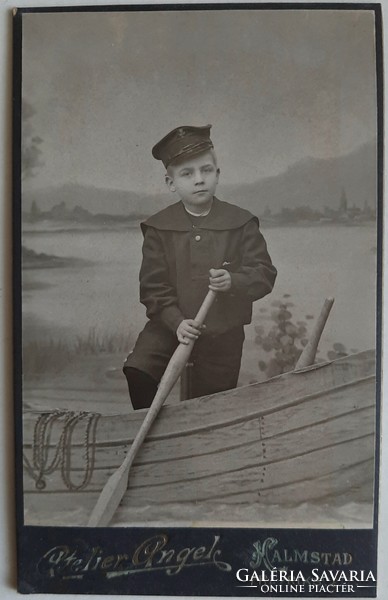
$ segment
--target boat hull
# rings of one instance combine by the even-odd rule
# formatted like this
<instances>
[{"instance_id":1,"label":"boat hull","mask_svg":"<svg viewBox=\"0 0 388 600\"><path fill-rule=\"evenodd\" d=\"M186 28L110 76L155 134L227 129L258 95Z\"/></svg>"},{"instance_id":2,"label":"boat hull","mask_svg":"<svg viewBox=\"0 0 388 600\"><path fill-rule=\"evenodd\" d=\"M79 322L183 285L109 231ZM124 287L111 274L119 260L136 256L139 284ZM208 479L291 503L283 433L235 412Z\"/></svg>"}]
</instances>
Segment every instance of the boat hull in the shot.
<instances>
[{"instance_id":1,"label":"boat hull","mask_svg":"<svg viewBox=\"0 0 388 600\"><path fill-rule=\"evenodd\" d=\"M202 398L164 407L136 459L130 473L128 490L122 504L137 507L175 503L248 504L256 503L283 506L295 506L305 502L372 502L374 477L376 391L374 351L368 351L298 372L289 373L261 383ZM24 419L24 452L26 463L24 482L25 506L30 509L49 504L54 506L83 504L92 507L108 478L123 460L144 417L144 410L125 415L95 417L93 438L85 445L86 426L80 420L68 440L67 457L51 474L43 475L45 489L37 489L36 448L36 425L39 415L29 414ZM63 441L64 416L53 422L46 445L46 466ZM91 461L93 466L89 483L78 491L70 490L68 483L74 486L81 485L85 478L85 469L90 471Z\"/></svg>"}]
</instances>

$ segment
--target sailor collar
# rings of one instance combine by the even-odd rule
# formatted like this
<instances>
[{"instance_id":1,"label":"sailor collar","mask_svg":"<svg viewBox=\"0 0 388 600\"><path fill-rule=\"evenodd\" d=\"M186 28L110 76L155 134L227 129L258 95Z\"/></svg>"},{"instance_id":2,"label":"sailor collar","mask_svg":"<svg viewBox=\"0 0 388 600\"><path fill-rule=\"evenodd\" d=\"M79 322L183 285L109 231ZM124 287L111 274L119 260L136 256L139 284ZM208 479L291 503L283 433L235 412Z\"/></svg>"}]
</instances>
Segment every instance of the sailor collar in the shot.
<instances>
[{"instance_id":1,"label":"sailor collar","mask_svg":"<svg viewBox=\"0 0 388 600\"><path fill-rule=\"evenodd\" d=\"M243 226L249 221L253 219L258 221L256 217L246 210L224 201L221 201L214 196L212 207L210 212L197 226L202 229L217 230L224 230L237 229ZM183 203L180 201L171 205L147 219L147 220L141 224L143 235L148 227L152 227L159 230L172 231L192 231L192 222L184 207Z\"/></svg>"}]
</instances>

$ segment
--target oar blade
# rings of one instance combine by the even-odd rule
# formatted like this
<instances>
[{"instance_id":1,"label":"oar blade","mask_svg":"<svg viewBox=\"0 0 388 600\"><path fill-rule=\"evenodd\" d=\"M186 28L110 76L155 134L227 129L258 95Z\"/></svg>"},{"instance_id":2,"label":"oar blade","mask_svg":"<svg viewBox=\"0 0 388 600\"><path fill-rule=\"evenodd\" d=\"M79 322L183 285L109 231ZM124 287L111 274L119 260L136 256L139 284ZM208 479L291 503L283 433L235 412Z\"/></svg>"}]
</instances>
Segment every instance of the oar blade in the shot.
<instances>
[{"instance_id":1,"label":"oar blade","mask_svg":"<svg viewBox=\"0 0 388 600\"><path fill-rule=\"evenodd\" d=\"M92 527L101 527L108 526L120 503L120 502L124 495L128 485L129 465L124 468L119 468L111 475L104 487L90 516L87 526Z\"/></svg>"}]
</instances>

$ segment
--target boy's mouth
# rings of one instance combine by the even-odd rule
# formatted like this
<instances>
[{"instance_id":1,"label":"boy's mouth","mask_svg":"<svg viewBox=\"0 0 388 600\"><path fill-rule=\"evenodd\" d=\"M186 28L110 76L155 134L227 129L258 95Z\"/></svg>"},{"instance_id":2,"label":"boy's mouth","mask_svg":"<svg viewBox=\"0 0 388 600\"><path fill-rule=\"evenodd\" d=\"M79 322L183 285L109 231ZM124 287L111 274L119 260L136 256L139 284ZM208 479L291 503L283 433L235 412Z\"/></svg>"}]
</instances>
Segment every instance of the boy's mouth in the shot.
<instances>
[{"instance_id":1,"label":"boy's mouth","mask_svg":"<svg viewBox=\"0 0 388 600\"><path fill-rule=\"evenodd\" d=\"M198 190L193 193L195 194L199 194L208 192L208 190L204 189L202 190Z\"/></svg>"}]
</instances>

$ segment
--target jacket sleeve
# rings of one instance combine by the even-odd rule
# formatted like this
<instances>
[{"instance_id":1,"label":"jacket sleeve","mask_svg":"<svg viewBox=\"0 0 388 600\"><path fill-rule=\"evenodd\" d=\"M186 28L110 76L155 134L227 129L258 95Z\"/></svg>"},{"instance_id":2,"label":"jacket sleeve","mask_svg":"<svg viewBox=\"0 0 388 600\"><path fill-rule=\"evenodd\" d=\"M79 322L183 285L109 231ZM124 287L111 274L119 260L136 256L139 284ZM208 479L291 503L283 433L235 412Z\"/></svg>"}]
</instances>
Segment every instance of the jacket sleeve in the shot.
<instances>
[{"instance_id":1,"label":"jacket sleeve","mask_svg":"<svg viewBox=\"0 0 388 600\"><path fill-rule=\"evenodd\" d=\"M267 250L267 246L264 238L259 229L258 223L256 219L252 219L245 224L242 236L241 249L241 265L235 272L231 272L231 294L244 295L252 301L258 300L272 291L276 277L277 271L272 262Z\"/></svg>"},{"instance_id":2,"label":"jacket sleeve","mask_svg":"<svg viewBox=\"0 0 388 600\"><path fill-rule=\"evenodd\" d=\"M168 271L168 267L165 256L163 245L157 230L152 227L147 227L145 234L143 245L143 258L140 273L140 301L146 308L146 313L148 318L158 318L171 330L175 333L178 326L185 317L184 317L179 308L175 289L169 280Z\"/></svg>"}]
</instances>

